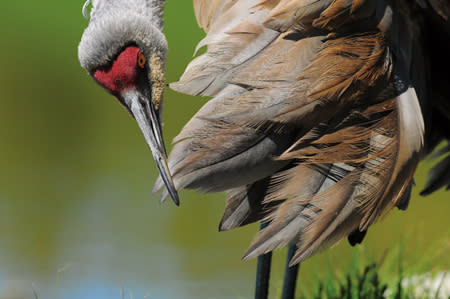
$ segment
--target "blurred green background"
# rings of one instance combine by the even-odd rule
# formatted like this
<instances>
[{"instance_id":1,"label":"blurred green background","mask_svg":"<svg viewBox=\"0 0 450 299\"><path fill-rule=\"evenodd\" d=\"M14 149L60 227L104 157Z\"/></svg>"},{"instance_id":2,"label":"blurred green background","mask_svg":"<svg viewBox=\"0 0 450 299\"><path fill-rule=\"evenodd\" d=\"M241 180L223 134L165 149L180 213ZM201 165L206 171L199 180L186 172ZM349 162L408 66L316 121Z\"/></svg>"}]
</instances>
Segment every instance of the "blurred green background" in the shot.
<instances>
[{"instance_id":1,"label":"blurred green background","mask_svg":"<svg viewBox=\"0 0 450 299\"><path fill-rule=\"evenodd\" d=\"M34 290L40 298L120 298L125 290L125 297L142 298L147 295L151 298L209 298L213 297L246 298L253 296L255 260L244 262L240 259L259 226L251 225L234 231L219 233L217 229L225 201L225 194L203 195L188 191L181 191L181 205L178 209L171 201L159 205L159 195L150 193L157 173L152 157L136 124L113 97L97 86L80 66L77 57L77 46L87 22L81 15L82 1L4 1L0 14L0 123L0 298L13 289ZM424 183L424 175L431 163L421 163L416 179L417 184L410 207L406 213L395 210L369 230L364 246L353 250L345 242L308 260L301 266L299 288L307 288L326 272L339 273L348 269L352 252L379 261L386 252L394 252L402 243L401 258L404 269L422 266L429 272L450 267L449 193L441 191L428 198L417 196ZM167 80L176 81L192 57L195 46L203 34L195 22L191 1L167 0L165 30L169 45ZM166 145L207 99L187 96L167 90L164 116ZM275 252L271 293L280 292L285 250Z\"/></svg>"}]
</instances>

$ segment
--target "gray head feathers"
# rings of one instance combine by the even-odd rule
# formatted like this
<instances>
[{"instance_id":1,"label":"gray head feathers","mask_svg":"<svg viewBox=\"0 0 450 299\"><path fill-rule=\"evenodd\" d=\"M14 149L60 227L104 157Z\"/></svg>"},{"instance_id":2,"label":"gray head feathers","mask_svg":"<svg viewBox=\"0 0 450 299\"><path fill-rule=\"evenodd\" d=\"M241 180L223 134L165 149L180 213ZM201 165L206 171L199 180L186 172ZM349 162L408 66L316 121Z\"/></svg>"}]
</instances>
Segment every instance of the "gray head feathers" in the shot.
<instances>
[{"instance_id":1,"label":"gray head feathers","mask_svg":"<svg viewBox=\"0 0 450 299\"><path fill-rule=\"evenodd\" d=\"M116 1L94 0L91 15L90 23L84 32L78 50L79 59L83 68L90 72L100 66L106 65L112 61L124 47L131 44L135 44L140 47L146 56L149 57L153 54L159 56L164 62L167 51L167 42L161 30L162 20L162 16L160 15L164 1ZM157 8L156 3L162 6Z\"/></svg>"}]
</instances>

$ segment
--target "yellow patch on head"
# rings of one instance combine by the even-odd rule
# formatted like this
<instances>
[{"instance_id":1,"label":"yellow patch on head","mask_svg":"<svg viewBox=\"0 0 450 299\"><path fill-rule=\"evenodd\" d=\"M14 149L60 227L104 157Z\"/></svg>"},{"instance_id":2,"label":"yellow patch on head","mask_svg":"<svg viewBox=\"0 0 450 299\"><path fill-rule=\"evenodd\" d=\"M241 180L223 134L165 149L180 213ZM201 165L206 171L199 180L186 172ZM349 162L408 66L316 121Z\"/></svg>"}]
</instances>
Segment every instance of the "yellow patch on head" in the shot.
<instances>
[{"instance_id":1,"label":"yellow patch on head","mask_svg":"<svg viewBox=\"0 0 450 299\"><path fill-rule=\"evenodd\" d=\"M151 82L152 90L152 99L155 109L158 110L161 103L163 99L165 84L165 70L164 63L158 55L152 52L150 59L150 71L149 78Z\"/></svg>"}]
</instances>

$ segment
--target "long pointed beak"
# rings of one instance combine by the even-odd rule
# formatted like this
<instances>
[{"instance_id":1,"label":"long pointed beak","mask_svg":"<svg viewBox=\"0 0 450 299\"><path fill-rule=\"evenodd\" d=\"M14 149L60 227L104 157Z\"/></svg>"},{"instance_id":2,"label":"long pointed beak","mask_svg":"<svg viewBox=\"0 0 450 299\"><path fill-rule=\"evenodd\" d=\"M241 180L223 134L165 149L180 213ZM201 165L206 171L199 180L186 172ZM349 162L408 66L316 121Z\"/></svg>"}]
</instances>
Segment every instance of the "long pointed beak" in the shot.
<instances>
[{"instance_id":1,"label":"long pointed beak","mask_svg":"<svg viewBox=\"0 0 450 299\"><path fill-rule=\"evenodd\" d=\"M179 205L179 197L171 176L167 162L167 156L162 136L160 122L155 109L151 100L150 101L138 91L134 89L132 89L122 94L123 99L129 110L130 110L138 124L151 151L162 178L172 199L177 206Z\"/></svg>"}]
</instances>

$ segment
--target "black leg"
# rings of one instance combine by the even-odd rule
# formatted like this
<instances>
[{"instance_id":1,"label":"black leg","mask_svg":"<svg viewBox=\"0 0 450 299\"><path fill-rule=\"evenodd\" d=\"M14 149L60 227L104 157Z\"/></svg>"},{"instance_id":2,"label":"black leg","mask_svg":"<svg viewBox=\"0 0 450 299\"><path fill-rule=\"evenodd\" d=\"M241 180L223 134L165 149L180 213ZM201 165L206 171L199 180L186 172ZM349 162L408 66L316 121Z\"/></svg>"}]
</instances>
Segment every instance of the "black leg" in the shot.
<instances>
[{"instance_id":1,"label":"black leg","mask_svg":"<svg viewBox=\"0 0 450 299\"><path fill-rule=\"evenodd\" d=\"M283 284L282 299L293 299L295 296L295 292L298 273L300 264L296 264L295 266L289 267L289 263L291 259L294 255L297 249L298 248L294 245L289 245L288 250L285 269L285 274Z\"/></svg>"},{"instance_id":2,"label":"black leg","mask_svg":"<svg viewBox=\"0 0 450 299\"><path fill-rule=\"evenodd\" d=\"M259 256L257 262L256 282L255 291L255 299L264 299L268 298L269 283L270 277L271 264L272 252ZM266 222L261 222L260 230L264 228L269 224Z\"/></svg>"}]
</instances>

